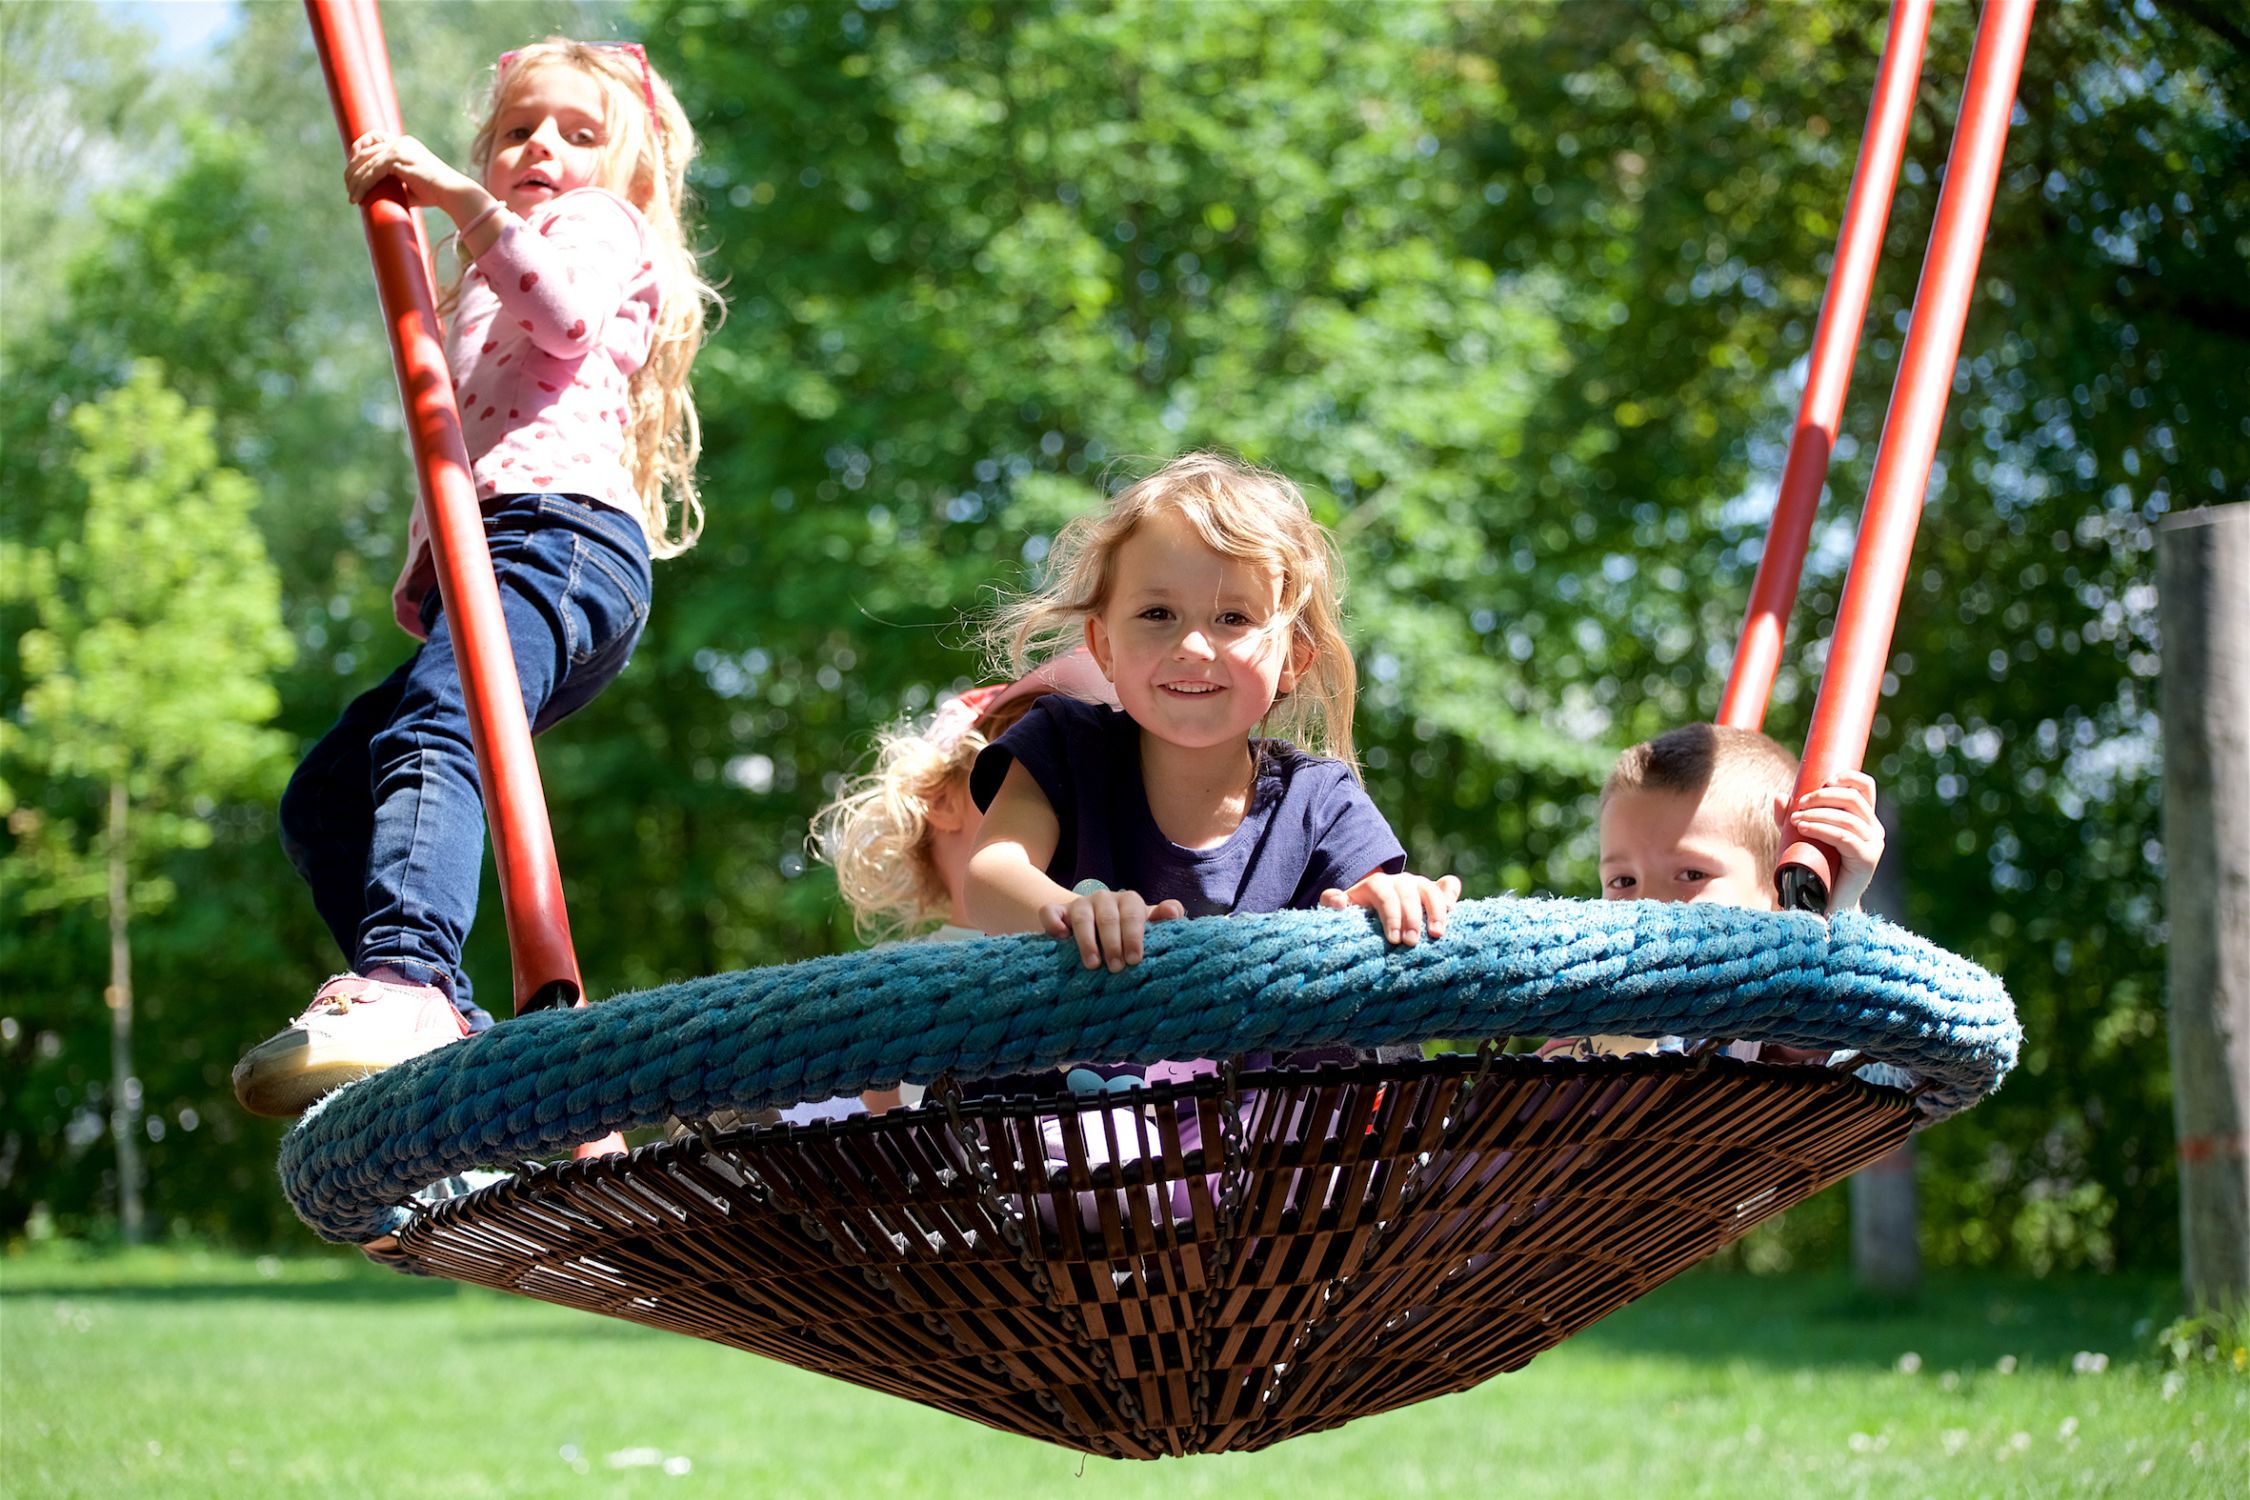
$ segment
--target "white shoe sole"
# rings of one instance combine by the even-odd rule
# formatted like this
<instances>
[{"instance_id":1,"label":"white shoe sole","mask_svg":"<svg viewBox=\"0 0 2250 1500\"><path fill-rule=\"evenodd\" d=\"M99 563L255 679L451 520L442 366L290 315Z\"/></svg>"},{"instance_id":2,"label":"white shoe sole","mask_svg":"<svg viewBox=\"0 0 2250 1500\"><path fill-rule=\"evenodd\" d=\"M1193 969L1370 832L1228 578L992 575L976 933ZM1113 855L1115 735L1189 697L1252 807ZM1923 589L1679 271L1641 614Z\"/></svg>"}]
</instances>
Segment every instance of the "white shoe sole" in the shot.
<instances>
[{"instance_id":1,"label":"white shoe sole","mask_svg":"<svg viewBox=\"0 0 2250 1500\"><path fill-rule=\"evenodd\" d=\"M251 1113L274 1118L295 1118L330 1092L450 1042L398 1055L370 1056L365 1050L345 1051L332 1039L318 1038L293 1026L255 1046L238 1061L232 1073L233 1088L240 1105Z\"/></svg>"}]
</instances>

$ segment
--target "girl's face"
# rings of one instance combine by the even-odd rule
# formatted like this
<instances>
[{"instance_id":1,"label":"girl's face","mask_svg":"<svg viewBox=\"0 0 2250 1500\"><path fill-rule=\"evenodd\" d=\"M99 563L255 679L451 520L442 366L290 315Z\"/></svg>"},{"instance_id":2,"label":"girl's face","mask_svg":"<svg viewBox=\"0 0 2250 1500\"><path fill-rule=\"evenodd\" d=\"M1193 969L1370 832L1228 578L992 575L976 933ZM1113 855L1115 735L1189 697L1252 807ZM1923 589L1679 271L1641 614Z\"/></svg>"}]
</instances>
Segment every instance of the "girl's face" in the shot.
<instances>
[{"instance_id":1,"label":"girl's face","mask_svg":"<svg viewBox=\"0 0 2250 1500\"><path fill-rule=\"evenodd\" d=\"M1303 670L1306 648L1295 646L1289 621L1281 617L1282 578L1277 568L1224 557L1207 546L1184 513L1172 508L1145 520L1117 550L1108 605L1086 622L1088 646L1126 711L1145 732L1181 748L1198 749L1241 743Z\"/></svg>"},{"instance_id":2,"label":"girl's face","mask_svg":"<svg viewBox=\"0 0 2250 1500\"><path fill-rule=\"evenodd\" d=\"M575 66L548 64L514 81L496 118L490 157L484 175L485 188L519 217L575 188L603 185L603 164L607 145L606 96L594 78Z\"/></svg>"}]
</instances>

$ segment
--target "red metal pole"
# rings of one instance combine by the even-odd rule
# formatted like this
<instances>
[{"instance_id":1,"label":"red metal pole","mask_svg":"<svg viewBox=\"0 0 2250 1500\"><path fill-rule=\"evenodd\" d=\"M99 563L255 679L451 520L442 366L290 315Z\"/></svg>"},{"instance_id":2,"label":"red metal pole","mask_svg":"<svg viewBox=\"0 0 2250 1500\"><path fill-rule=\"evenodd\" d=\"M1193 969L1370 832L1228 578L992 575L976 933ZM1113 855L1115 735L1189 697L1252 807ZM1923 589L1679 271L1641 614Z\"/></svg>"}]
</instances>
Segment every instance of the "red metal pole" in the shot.
<instances>
[{"instance_id":1,"label":"red metal pole","mask_svg":"<svg viewBox=\"0 0 2250 1500\"><path fill-rule=\"evenodd\" d=\"M1987 0L1978 32L1933 231L1853 558L1797 783L1799 795L1864 760L1926 486L1938 441L2005 149L2006 136L2034 7L2033 0ZM1823 910L1838 869L1832 849L1801 841L1784 851L1776 885L1783 906Z\"/></svg>"},{"instance_id":2,"label":"red metal pole","mask_svg":"<svg viewBox=\"0 0 2250 1500\"><path fill-rule=\"evenodd\" d=\"M509 933L516 1011L576 1002L582 994L544 800L440 337L424 238L396 183L371 192L361 208L430 527L441 595L455 640ZM395 127L397 114L373 0L305 0L308 16L344 144L372 129Z\"/></svg>"},{"instance_id":3,"label":"red metal pole","mask_svg":"<svg viewBox=\"0 0 2250 1500\"><path fill-rule=\"evenodd\" d=\"M361 70L381 127L395 133L404 133L402 114L396 96L389 56L375 0L342 0L345 21L354 31L356 39L355 55L364 60ZM411 220L428 283L433 289L437 283L434 261L421 215L413 213Z\"/></svg>"},{"instance_id":4,"label":"red metal pole","mask_svg":"<svg viewBox=\"0 0 2250 1500\"><path fill-rule=\"evenodd\" d=\"M1756 730L1763 723L1843 407L1901 163L1926 44L1932 0L1895 0L1858 164L1851 183L1831 276L1815 328L1810 366L1770 528L1717 723Z\"/></svg>"}]
</instances>

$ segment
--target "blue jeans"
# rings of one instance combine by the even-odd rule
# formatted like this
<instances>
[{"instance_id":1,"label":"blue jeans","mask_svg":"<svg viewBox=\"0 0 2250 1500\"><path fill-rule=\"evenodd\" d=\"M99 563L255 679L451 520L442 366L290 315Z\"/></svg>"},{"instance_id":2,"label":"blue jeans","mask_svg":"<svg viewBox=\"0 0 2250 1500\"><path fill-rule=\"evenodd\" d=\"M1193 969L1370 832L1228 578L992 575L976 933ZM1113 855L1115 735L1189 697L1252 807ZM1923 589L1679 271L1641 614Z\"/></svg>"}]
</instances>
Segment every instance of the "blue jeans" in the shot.
<instances>
[{"instance_id":1,"label":"blue jeans","mask_svg":"<svg viewBox=\"0 0 2250 1500\"><path fill-rule=\"evenodd\" d=\"M444 991L476 1031L493 1023L475 1004L459 957L475 911L485 843L485 817L449 620L434 589L421 607L429 639L382 684L355 699L293 774L278 811L283 846L354 973L384 965ZM527 718L536 735L590 703L626 665L645 625L651 590L650 560L639 524L630 516L576 497L522 493L486 503L484 524Z\"/></svg>"}]
</instances>

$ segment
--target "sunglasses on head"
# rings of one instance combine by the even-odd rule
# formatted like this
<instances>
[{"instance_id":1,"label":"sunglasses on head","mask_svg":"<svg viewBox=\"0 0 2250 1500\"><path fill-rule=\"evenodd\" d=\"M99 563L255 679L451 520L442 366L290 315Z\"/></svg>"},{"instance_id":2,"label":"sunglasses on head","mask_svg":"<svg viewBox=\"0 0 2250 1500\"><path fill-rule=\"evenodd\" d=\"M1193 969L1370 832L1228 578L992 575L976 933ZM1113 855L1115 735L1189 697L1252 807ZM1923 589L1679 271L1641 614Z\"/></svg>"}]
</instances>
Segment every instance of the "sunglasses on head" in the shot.
<instances>
[{"instance_id":1,"label":"sunglasses on head","mask_svg":"<svg viewBox=\"0 0 2250 1500\"><path fill-rule=\"evenodd\" d=\"M638 63L645 101L660 138L664 132L664 124L658 110L653 88L653 76L642 44L631 42L587 42L578 44L597 50L621 51L629 55ZM512 60L520 54L518 50L512 49L499 54L496 65L496 76L504 76Z\"/></svg>"}]
</instances>

